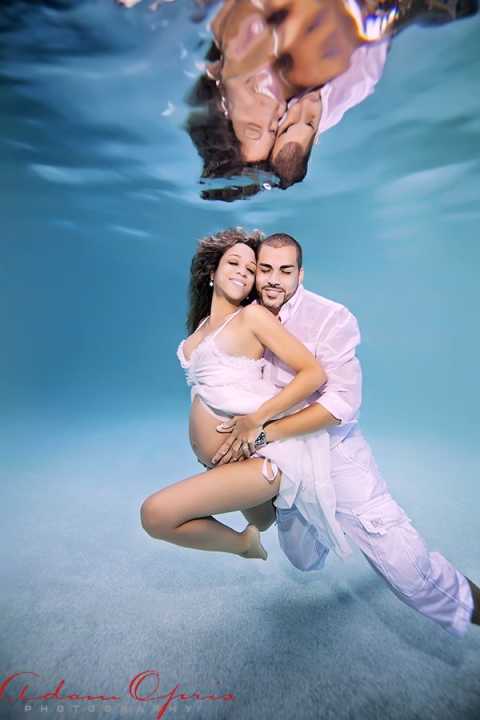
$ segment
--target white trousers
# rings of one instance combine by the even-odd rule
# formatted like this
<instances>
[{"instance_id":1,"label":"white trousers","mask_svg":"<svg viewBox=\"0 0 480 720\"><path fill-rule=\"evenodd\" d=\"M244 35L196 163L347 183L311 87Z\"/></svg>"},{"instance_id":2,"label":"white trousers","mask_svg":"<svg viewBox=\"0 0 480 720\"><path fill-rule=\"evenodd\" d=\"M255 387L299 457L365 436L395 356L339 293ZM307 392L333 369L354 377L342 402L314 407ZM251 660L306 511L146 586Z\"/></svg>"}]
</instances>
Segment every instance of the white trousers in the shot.
<instances>
[{"instance_id":1,"label":"white trousers","mask_svg":"<svg viewBox=\"0 0 480 720\"><path fill-rule=\"evenodd\" d=\"M473 597L466 578L439 552L428 550L421 536L413 526L411 520L390 494L375 462L371 449L359 430L356 429L331 451L331 478L335 488L337 500L336 516L344 532L360 549L374 569L387 583L392 591L405 603L436 622L452 634L462 636L468 629L473 611ZM292 564L299 569L306 571L320 569L324 566L329 550L316 536L315 528L307 524L294 505L290 510L277 509L277 526L280 545Z\"/></svg>"}]
</instances>

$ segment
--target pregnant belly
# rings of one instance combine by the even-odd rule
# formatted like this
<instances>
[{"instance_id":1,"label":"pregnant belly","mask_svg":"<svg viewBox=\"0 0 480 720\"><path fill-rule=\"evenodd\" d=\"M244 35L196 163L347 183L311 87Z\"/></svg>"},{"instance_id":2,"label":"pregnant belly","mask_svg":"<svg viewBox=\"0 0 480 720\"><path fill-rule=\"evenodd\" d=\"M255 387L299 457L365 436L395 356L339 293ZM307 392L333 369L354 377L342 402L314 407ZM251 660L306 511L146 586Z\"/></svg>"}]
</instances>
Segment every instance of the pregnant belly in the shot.
<instances>
[{"instance_id":1,"label":"pregnant belly","mask_svg":"<svg viewBox=\"0 0 480 720\"><path fill-rule=\"evenodd\" d=\"M209 466L213 457L226 438L226 434L221 434L216 431L216 427L223 421L213 416L198 396L195 396L192 403L190 415L189 427L190 441L193 450L199 461Z\"/></svg>"}]
</instances>

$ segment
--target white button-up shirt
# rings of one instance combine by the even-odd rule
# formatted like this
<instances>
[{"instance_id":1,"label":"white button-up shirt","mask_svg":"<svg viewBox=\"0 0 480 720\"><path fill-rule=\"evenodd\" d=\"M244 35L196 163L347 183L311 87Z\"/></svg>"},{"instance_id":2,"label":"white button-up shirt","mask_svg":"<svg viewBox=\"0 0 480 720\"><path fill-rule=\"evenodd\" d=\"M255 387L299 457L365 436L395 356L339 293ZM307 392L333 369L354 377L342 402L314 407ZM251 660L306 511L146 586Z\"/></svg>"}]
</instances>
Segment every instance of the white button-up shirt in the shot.
<instances>
[{"instance_id":1,"label":"white button-up shirt","mask_svg":"<svg viewBox=\"0 0 480 720\"><path fill-rule=\"evenodd\" d=\"M353 52L349 68L345 72L328 82L320 88L309 88L290 99L287 106L287 110L303 98L303 96L315 90L320 94L322 105L321 116L314 142L318 143L320 135L339 123L342 119L346 111L359 104L374 92L376 84L382 76L390 41L386 38L375 43L360 46ZM280 127L286 116L286 112L280 121Z\"/></svg>"},{"instance_id":2,"label":"white button-up shirt","mask_svg":"<svg viewBox=\"0 0 480 720\"><path fill-rule=\"evenodd\" d=\"M350 67L343 73L324 85L320 91L322 106L321 118L315 140L317 144L320 135L340 122L346 111L359 104L374 92L375 87L382 75L389 45L389 40L385 39L374 44L361 46L354 51L352 55Z\"/></svg>"},{"instance_id":3,"label":"white button-up shirt","mask_svg":"<svg viewBox=\"0 0 480 720\"><path fill-rule=\"evenodd\" d=\"M326 372L328 379L327 384L308 399L309 404L317 401L342 423L327 428L330 435L331 448L335 447L351 430L358 421L362 392L362 374L360 362L356 356L356 348L362 340L356 318L345 306L307 290L300 284L293 296L282 307L279 314L279 319L287 330L301 341L316 357ZM265 356L266 361L265 376L278 387L283 387L293 380L294 372L267 349Z\"/></svg>"},{"instance_id":4,"label":"white button-up shirt","mask_svg":"<svg viewBox=\"0 0 480 720\"><path fill-rule=\"evenodd\" d=\"M319 125L315 138L315 145L319 140L320 134L328 130L340 122L345 112L360 103L373 93L377 83L382 76L391 39L385 32L397 16L397 9L393 8L389 13L370 14L363 18L358 0L344 0L346 6L356 23L358 30L368 42L355 49L352 54L349 66L345 72L335 77L320 88L309 88L288 100L287 109L296 103L307 93L318 90L322 101L322 111ZM217 14L216 7L220 0L213 3L215 11L210 7L210 19L207 25L207 30L211 30L211 23ZM285 120L286 112L279 124Z\"/></svg>"}]
</instances>

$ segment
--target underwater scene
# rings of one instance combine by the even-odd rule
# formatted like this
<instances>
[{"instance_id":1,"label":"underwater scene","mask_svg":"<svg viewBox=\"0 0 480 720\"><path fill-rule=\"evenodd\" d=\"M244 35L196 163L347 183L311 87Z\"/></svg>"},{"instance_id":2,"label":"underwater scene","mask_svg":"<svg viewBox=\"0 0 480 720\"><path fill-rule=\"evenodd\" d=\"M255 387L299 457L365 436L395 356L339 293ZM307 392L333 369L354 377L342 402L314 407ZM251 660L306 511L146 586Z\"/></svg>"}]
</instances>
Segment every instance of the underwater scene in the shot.
<instances>
[{"instance_id":1,"label":"underwater scene","mask_svg":"<svg viewBox=\"0 0 480 720\"><path fill-rule=\"evenodd\" d=\"M480 463L478 453L480 262L480 20L476 0L5 0L0 4L1 288L1 587L0 718L187 718L195 720L474 720L480 716Z\"/></svg>"}]
</instances>

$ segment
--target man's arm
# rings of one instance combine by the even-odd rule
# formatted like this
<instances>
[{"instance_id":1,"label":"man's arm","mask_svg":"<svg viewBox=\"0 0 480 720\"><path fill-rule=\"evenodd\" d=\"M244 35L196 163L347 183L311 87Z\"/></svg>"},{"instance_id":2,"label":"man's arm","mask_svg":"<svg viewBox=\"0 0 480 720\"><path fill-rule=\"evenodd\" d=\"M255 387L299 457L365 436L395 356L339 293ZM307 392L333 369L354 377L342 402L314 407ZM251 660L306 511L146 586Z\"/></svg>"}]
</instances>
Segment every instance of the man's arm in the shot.
<instances>
[{"instance_id":1,"label":"man's arm","mask_svg":"<svg viewBox=\"0 0 480 720\"><path fill-rule=\"evenodd\" d=\"M266 440L271 442L317 431L333 425L342 426L356 421L361 402L362 374L360 364L356 355L356 349L361 339L357 321L353 314L343 306L332 313L322 330L317 341L315 355L326 372L328 379L325 387L316 400L302 410L289 416L270 422L265 426ZM241 455L232 452L231 445L228 439L217 453L212 462L221 464L238 460ZM236 418L217 427L218 432L231 433Z\"/></svg>"},{"instance_id":2,"label":"man's arm","mask_svg":"<svg viewBox=\"0 0 480 720\"><path fill-rule=\"evenodd\" d=\"M293 414L275 421L265 424L265 430L267 442L272 442L313 432L335 425L339 425L341 420L332 415L328 410L319 403L316 402L306 408Z\"/></svg>"}]
</instances>

